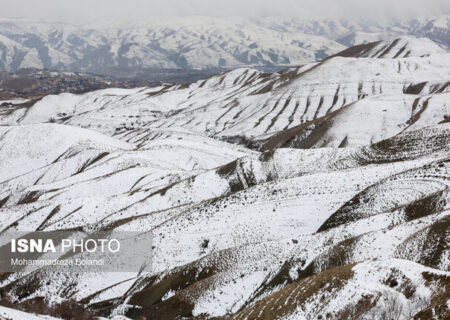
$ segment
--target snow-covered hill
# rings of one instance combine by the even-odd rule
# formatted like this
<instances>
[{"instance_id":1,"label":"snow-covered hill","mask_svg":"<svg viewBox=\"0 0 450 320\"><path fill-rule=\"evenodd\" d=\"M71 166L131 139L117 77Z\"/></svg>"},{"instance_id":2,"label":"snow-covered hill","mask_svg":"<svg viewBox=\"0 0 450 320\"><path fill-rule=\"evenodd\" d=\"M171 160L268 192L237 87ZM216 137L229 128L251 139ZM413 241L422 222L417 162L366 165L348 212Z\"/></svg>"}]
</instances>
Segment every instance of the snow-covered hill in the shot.
<instances>
[{"instance_id":1,"label":"snow-covered hill","mask_svg":"<svg viewBox=\"0 0 450 320\"><path fill-rule=\"evenodd\" d=\"M337 19L285 19L272 17L261 19L192 17L178 18L154 18L148 21L126 22L102 22L73 24L59 23L50 23L28 20L0 19L0 70L14 71L20 68L37 68L106 73L122 72L138 68L173 69L233 68L241 66L260 66L264 67L298 65L319 60L345 48L353 45L406 35L426 37L433 40L444 48L449 48L449 16L442 16L435 18L386 23Z\"/></svg>"},{"instance_id":2,"label":"snow-covered hill","mask_svg":"<svg viewBox=\"0 0 450 320\"><path fill-rule=\"evenodd\" d=\"M365 44L354 46L338 54L338 56L351 57L385 58L401 58L413 56L419 56L417 57L433 54L445 53L446 51L430 40L425 38L420 38L420 39L409 37L404 37L386 41L376 41Z\"/></svg>"},{"instance_id":3,"label":"snow-covered hill","mask_svg":"<svg viewBox=\"0 0 450 320\"><path fill-rule=\"evenodd\" d=\"M153 137L155 129L172 131L181 129L229 141L249 142L266 148L272 146L284 146L288 143L303 147L338 146L342 143L348 146L357 146L379 141L408 129L418 128L443 121L448 114L448 96L450 73L450 54L440 52L440 48L427 39L416 39L400 38L394 41L378 42L369 45L384 48L403 43L408 49L408 57L391 59L381 57L361 58L358 47L352 49L356 55L350 57L347 50L323 61L285 70L271 74L247 68L236 69L187 85L165 85L153 88L121 89L107 89L80 95L66 94L46 96L29 108L19 105L0 114L0 124L28 124L44 122L57 122L92 129L130 141Z\"/></svg>"},{"instance_id":4,"label":"snow-covered hill","mask_svg":"<svg viewBox=\"0 0 450 320\"><path fill-rule=\"evenodd\" d=\"M450 107L449 103L450 57L427 39L400 38L367 45L387 53L363 55L360 46L315 63L270 74L244 67L186 85L162 85L154 88L108 89L77 95L66 93L0 107L0 233L20 231L79 230L89 226L89 230L136 231L153 234L151 273L55 273L43 268L35 271L0 275L0 296L18 309L57 316L60 308L106 317L124 313L129 318L168 319L186 318L269 319L358 319L359 315L366 319L445 319L449 314L448 299L450 272L449 250L450 176Z\"/></svg>"}]
</instances>

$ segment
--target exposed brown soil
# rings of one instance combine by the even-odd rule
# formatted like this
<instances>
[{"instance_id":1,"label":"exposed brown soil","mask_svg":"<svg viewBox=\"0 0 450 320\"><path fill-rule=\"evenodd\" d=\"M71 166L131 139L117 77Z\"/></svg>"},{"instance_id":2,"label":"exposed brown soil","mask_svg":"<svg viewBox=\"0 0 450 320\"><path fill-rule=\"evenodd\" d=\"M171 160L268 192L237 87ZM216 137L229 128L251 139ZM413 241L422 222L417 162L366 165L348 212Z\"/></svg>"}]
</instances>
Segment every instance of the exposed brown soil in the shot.
<instances>
[{"instance_id":1,"label":"exposed brown soil","mask_svg":"<svg viewBox=\"0 0 450 320\"><path fill-rule=\"evenodd\" d=\"M321 296L324 302L332 296L331 292L343 287L347 281L352 277L353 273L352 269L354 264L335 268L311 276L303 279L298 282L293 283L261 300L233 315L223 317L222 319L275 319L291 313L299 306L306 302L310 298L314 296ZM297 293L291 296L293 292Z\"/></svg>"},{"instance_id":2,"label":"exposed brown soil","mask_svg":"<svg viewBox=\"0 0 450 320\"><path fill-rule=\"evenodd\" d=\"M170 291L175 292L179 292L198 282L206 279L214 274L218 271L213 267L206 268L199 270L194 262L179 269L178 271L170 274L162 279L158 279L155 277L150 279L148 285L143 289L133 294L128 304L140 306L138 308L129 310L127 316L134 318L142 316L148 319L174 319L181 316L188 317L192 316L193 302L187 299L185 295L176 294L166 300L162 301L162 297Z\"/></svg>"},{"instance_id":3,"label":"exposed brown soil","mask_svg":"<svg viewBox=\"0 0 450 320\"><path fill-rule=\"evenodd\" d=\"M420 311L414 315L414 320L446 320L450 319L450 310L448 306L448 302L450 290L450 276L439 276L426 272L422 274L426 281L427 286L432 286L432 284L438 284L439 290L433 294L430 305L426 308Z\"/></svg>"},{"instance_id":4,"label":"exposed brown soil","mask_svg":"<svg viewBox=\"0 0 450 320\"><path fill-rule=\"evenodd\" d=\"M381 41L377 41L379 42L375 42L364 44L353 46L338 53L327 58L325 59L329 59L335 57L359 57L363 55L378 45Z\"/></svg>"},{"instance_id":5,"label":"exposed brown soil","mask_svg":"<svg viewBox=\"0 0 450 320\"><path fill-rule=\"evenodd\" d=\"M97 319L86 307L75 302L66 300L60 303L56 303L51 305L41 297L36 297L19 302L13 302L9 295L4 292L0 292L1 298L0 305L6 307L30 313L34 313L44 315L70 320L92 320Z\"/></svg>"}]
</instances>

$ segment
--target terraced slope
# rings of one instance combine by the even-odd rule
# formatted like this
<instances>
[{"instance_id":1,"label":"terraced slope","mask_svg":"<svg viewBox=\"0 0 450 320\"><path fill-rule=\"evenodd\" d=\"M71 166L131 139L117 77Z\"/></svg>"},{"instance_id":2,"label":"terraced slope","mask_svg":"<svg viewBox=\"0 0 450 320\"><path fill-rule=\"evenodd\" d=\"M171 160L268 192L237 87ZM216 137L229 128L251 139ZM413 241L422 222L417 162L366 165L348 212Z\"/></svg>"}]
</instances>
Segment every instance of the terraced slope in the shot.
<instances>
[{"instance_id":1,"label":"terraced slope","mask_svg":"<svg viewBox=\"0 0 450 320\"><path fill-rule=\"evenodd\" d=\"M395 95L386 95L371 97L349 104L334 112L328 114L316 121L311 121L306 123L275 134L262 142L262 149L266 150L283 147L305 148L338 147L368 145L403 132L422 128L431 124L437 124L446 121L450 109L449 92L424 95L409 94Z\"/></svg>"},{"instance_id":2,"label":"terraced slope","mask_svg":"<svg viewBox=\"0 0 450 320\"><path fill-rule=\"evenodd\" d=\"M416 39L411 47L409 57L392 59L360 58L357 51L352 57L337 57L272 74L267 74L253 69L238 69L184 86L164 85L160 87L126 90L108 89L81 95L64 94L45 97L30 107L17 105L16 109L0 115L0 124L26 124L44 122L55 122L88 128L110 135L117 134L120 139L152 138L154 130L185 130L212 137L259 146L276 134L276 146L290 145L285 136L291 141L292 135L309 136L304 146L337 146L344 143L350 146L357 146L378 141L393 136L417 122L423 126L444 121L448 115L447 93L450 78L449 55L444 53L428 40ZM390 47L394 43L402 43L406 39L398 39L393 42L371 44ZM367 128L366 137L352 138L362 130L356 126Z\"/></svg>"},{"instance_id":3,"label":"terraced slope","mask_svg":"<svg viewBox=\"0 0 450 320\"><path fill-rule=\"evenodd\" d=\"M450 179L450 130L447 86L450 76L447 54L431 53L422 57L392 58L335 57L322 62L268 75L252 69L240 69L184 86L164 86L129 90L109 89L78 95L65 94L45 97L30 106L17 104L0 113L0 239L7 231L82 230L137 231L153 235L151 272L103 273L54 273L45 268L13 274L0 274L0 304L31 312L63 317L62 310L85 317L124 315L130 318L167 319L191 318L264 319L364 318L369 319L444 319L448 316Z\"/></svg>"}]
</instances>

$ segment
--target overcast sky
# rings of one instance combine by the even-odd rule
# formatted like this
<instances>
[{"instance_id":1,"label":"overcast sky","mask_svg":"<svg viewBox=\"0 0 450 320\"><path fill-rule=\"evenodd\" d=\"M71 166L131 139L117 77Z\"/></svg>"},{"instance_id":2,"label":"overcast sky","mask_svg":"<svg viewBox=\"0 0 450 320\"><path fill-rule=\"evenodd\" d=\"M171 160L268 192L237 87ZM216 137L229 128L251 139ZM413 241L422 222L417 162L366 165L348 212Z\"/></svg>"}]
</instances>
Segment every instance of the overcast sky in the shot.
<instances>
[{"instance_id":1,"label":"overcast sky","mask_svg":"<svg viewBox=\"0 0 450 320\"><path fill-rule=\"evenodd\" d=\"M274 16L297 17L314 16L337 17L335 16L381 18L392 16L403 18L418 16L426 16L450 13L450 0L227 0L90 0L0 0L0 17L22 17L56 21L108 18L113 19L142 19L153 16L187 16L194 15L217 16L238 16L251 17Z\"/></svg>"}]
</instances>

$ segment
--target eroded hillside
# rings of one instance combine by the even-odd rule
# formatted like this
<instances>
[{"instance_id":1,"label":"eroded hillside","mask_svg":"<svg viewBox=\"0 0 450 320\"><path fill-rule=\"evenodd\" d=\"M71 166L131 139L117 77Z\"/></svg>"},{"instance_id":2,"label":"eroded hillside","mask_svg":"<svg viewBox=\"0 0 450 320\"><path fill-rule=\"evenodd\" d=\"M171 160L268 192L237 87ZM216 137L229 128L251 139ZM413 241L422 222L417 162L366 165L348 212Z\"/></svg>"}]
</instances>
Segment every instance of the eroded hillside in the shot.
<instances>
[{"instance_id":1,"label":"eroded hillside","mask_svg":"<svg viewBox=\"0 0 450 320\"><path fill-rule=\"evenodd\" d=\"M153 234L151 273L53 273L46 269L0 274L0 290L5 306L60 317L59 310L84 310L82 317L124 315L131 318L166 319L194 318L259 319L445 319L449 316L450 111L450 55L427 40L403 38L356 47L319 62L268 74L244 67L187 85L164 85L154 88L108 89L77 95L68 93L47 96L34 103L16 103L0 110L0 234L16 231L89 230L139 231Z\"/></svg>"}]
</instances>

